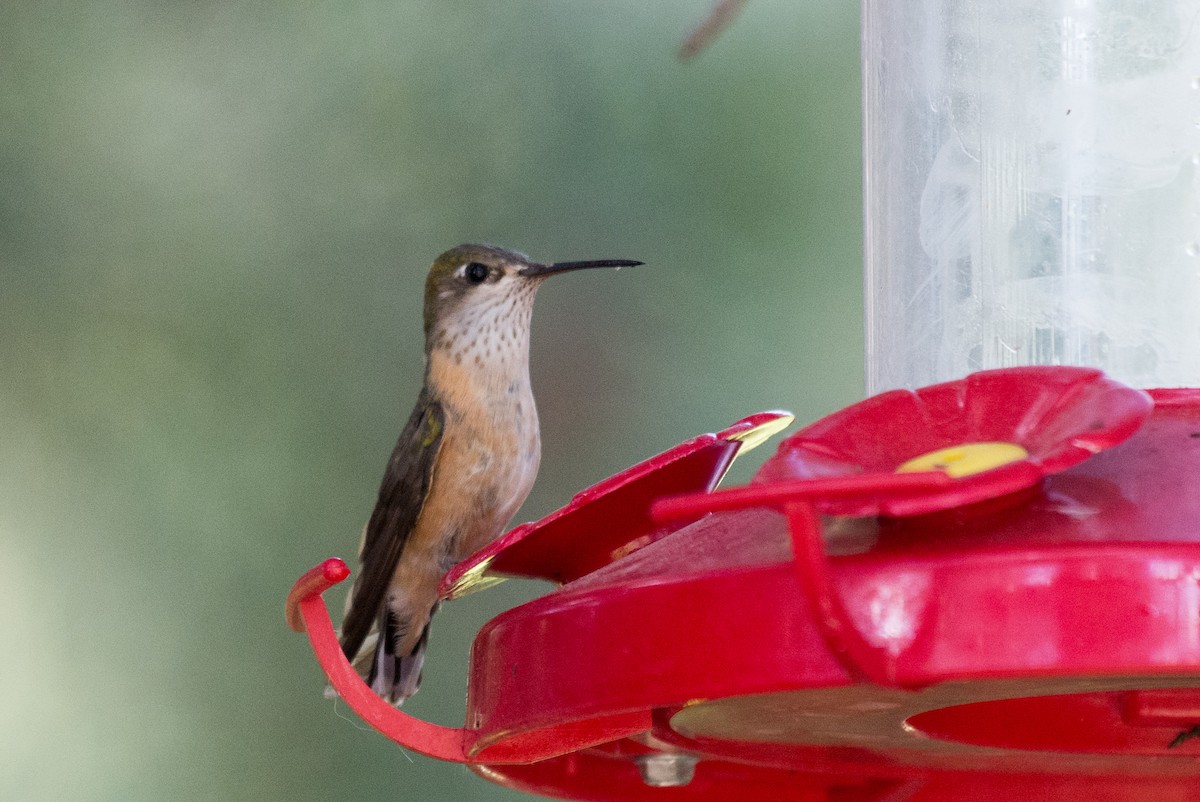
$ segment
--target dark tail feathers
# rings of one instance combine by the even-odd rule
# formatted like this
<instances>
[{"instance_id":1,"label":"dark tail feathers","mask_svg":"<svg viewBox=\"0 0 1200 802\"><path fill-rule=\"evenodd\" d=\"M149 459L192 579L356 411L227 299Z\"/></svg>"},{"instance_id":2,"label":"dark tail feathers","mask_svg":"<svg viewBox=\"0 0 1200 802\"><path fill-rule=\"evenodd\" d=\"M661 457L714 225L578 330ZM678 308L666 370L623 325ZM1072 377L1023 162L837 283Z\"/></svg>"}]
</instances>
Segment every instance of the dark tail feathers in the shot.
<instances>
[{"instance_id":1,"label":"dark tail feathers","mask_svg":"<svg viewBox=\"0 0 1200 802\"><path fill-rule=\"evenodd\" d=\"M380 631L376 644L367 683L376 694L398 706L418 691L421 681L432 616L438 610L436 605L410 654L398 656L395 652L395 618L385 609L381 616Z\"/></svg>"}]
</instances>

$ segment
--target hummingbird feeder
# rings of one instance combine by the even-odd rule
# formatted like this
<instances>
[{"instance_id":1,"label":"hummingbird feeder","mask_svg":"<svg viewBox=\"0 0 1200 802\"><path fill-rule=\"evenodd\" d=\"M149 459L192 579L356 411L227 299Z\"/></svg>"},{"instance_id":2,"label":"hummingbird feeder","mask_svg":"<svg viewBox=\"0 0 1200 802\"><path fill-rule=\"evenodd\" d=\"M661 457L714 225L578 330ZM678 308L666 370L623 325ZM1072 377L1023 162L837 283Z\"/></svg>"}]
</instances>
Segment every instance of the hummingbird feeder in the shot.
<instances>
[{"instance_id":1,"label":"hummingbird feeder","mask_svg":"<svg viewBox=\"0 0 1200 802\"><path fill-rule=\"evenodd\" d=\"M301 577L288 599L288 621L307 635L332 687L367 723L410 750L467 765L488 780L532 793L577 800L855 800L869 802L1094 798L1111 802L1191 800L1200 794L1200 444L1200 372L1200 10L1187 0L1145 2L929 0L914 4L866 0L863 10L868 386L875 395L788 435L747 486L715 489L733 458L791 424L788 413L760 412L716 434L701 435L583 491L547 518L515 528L442 578L441 597L452 599L511 576L550 579L558 589L491 619L474 639L464 726L444 727L413 718L375 696L344 659L321 594L350 574L341 560L328 560Z\"/></svg>"}]
</instances>

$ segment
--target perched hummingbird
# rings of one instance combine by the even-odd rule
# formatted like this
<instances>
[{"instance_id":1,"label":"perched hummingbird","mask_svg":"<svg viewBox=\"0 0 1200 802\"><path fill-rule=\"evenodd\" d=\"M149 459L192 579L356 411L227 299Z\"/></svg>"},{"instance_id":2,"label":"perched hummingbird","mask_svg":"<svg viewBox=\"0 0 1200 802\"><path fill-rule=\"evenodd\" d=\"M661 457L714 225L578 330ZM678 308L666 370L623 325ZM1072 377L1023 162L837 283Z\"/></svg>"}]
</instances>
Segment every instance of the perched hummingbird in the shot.
<instances>
[{"instance_id":1,"label":"perched hummingbird","mask_svg":"<svg viewBox=\"0 0 1200 802\"><path fill-rule=\"evenodd\" d=\"M548 275L584 268L635 266L643 263L624 259L537 264L522 254L496 246L467 244L450 249L435 260L427 278L424 298L425 374L419 397L393 451L360 547L361 570L347 601L340 642L344 653L375 692L398 705L417 691L440 579L450 568L500 535L531 490L540 461L539 423L530 384L528 360L532 306L537 289Z\"/></svg>"}]
</instances>

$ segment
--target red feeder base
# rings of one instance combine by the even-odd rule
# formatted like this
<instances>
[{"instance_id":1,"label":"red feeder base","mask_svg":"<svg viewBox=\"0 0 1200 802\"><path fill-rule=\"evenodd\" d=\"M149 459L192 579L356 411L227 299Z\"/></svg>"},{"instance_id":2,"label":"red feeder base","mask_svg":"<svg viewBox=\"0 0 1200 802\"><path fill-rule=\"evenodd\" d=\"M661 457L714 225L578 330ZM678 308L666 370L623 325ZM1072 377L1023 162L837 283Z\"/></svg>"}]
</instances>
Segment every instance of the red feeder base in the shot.
<instances>
[{"instance_id":1,"label":"red feeder base","mask_svg":"<svg viewBox=\"0 0 1200 802\"><path fill-rule=\"evenodd\" d=\"M482 777L530 792L583 800L705 799L971 800L1012 799L1183 800L1200 788L1200 604L1200 495L1189 492L1200 471L1200 390L1138 392L1082 368L1030 368L984 372L959 382L869 399L790 436L749 487L710 492L741 442L754 442L784 418L768 413L682 445L591 489L543 521L519 528L454 570L443 585L448 597L488 584L498 572L565 581L557 591L496 617L479 632L473 651L465 728L438 727L410 718L372 695L342 658L319 593L344 577L341 561L329 561L296 583L288 620L307 631L332 684L369 723L412 750L471 765Z\"/></svg>"}]
</instances>

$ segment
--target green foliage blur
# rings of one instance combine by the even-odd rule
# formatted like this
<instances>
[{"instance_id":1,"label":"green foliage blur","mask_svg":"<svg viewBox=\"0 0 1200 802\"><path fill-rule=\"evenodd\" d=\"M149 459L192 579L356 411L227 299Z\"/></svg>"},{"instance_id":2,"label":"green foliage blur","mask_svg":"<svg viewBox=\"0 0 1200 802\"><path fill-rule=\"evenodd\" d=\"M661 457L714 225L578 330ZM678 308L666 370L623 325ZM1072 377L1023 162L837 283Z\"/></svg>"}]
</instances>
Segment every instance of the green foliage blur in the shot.
<instances>
[{"instance_id":1,"label":"green foliage blur","mask_svg":"<svg viewBox=\"0 0 1200 802\"><path fill-rule=\"evenodd\" d=\"M581 488L689 437L766 408L791 408L806 422L859 398L862 385L858 4L758 0L693 63L674 58L680 39L709 12L709 0L566 2L102 2L10 2L0 22L0 629L0 800L526 799L455 766L405 754L328 699L305 639L284 627L283 600L295 577L329 555L352 557L388 454L421 381L420 289L431 258L463 240L501 243L545 260L640 258L644 269L579 273L547 284L537 302L532 363L546 443L541 478L518 521L544 516ZM445 608L435 623L425 686L405 710L446 724L461 725L469 640L484 620L547 589L513 582ZM764 453L753 454L731 479L744 482Z\"/></svg>"}]
</instances>

